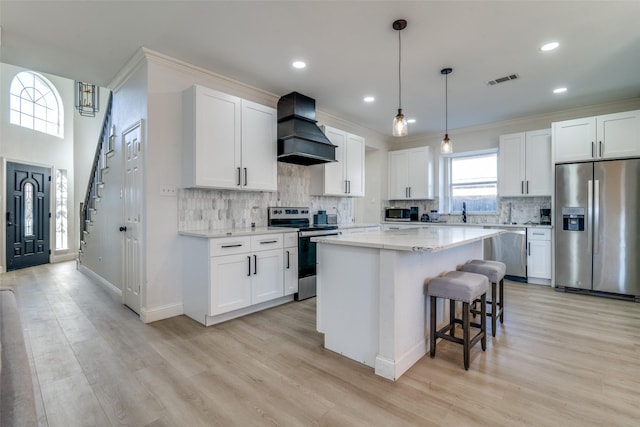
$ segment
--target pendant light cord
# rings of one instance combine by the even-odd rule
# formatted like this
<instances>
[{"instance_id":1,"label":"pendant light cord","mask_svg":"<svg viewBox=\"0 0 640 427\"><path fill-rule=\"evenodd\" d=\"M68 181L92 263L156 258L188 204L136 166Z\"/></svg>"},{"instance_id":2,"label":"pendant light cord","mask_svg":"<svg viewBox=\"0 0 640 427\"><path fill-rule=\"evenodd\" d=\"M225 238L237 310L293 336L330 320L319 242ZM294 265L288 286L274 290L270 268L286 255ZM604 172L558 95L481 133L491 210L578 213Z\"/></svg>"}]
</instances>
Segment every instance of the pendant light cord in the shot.
<instances>
[{"instance_id":1,"label":"pendant light cord","mask_svg":"<svg viewBox=\"0 0 640 427\"><path fill-rule=\"evenodd\" d=\"M401 94L402 90L401 83L401 49L402 51L401 42L401 30L398 30L399 43L399 47L398 51L399 53L398 70L399 90L399 103L398 108L401 108Z\"/></svg>"},{"instance_id":2,"label":"pendant light cord","mask_svg":"<svg viewBox=\"0 0 640 427\"><path fill-rule=\"evenodd\" d=\"M445 74L445 134L448 134L448 74L449 73Z\"/></svg>"}]
</instances>

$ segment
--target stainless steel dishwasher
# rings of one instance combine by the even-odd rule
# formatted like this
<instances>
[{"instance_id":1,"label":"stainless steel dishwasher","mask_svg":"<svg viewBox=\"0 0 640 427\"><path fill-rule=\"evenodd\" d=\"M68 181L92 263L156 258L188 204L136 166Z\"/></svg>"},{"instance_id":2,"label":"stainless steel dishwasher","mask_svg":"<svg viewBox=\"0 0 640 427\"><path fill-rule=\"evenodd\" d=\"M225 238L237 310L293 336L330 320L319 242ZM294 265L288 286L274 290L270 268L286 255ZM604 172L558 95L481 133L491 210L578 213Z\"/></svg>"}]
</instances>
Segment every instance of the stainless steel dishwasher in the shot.
<instances>
[{"instance_id":1,"label":"stainless steel dishwasher","mask_svg":"<svg viewBox=\"0 0 640 427\"><path fill-rule=\"evenodd\" d=\"M527 258L526 247L526 227L515 227L485 226L484 229L504 229L508 231L494 237L484 240L484 259L489 260L495 260L505 263L506 267L506 278L513 280L527 282L527 269L526 262Z\"/></svg>"}]
</instances>

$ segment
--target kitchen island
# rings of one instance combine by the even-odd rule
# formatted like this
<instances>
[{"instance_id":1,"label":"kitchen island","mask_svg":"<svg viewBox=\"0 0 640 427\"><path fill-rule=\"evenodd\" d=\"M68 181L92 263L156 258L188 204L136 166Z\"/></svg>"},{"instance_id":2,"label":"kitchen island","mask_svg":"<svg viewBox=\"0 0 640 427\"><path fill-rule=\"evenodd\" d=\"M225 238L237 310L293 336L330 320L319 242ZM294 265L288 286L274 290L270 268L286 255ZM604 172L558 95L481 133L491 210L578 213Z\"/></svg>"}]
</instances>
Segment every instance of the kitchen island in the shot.
<instances>
[{"instance_id":1,"label":"kitchen island","mask_svg":"<svg viewBox=\"0 0 640 427\"><path fill-rule=\"evenodd\" d=\"M498 229L483 229L467 227L420 227L400 230L370 232L344 236L325 236L312 239L317 243L317 330L325 335L325 348L336 352L373 368L376 374L391 380L396 380L426 353L428 348L429 315L427 306L425 280L455 269L469 259L483 259L483 240L504 232ZM439 321L449 305L440 300Z\"/></svg>"}]
</instances>

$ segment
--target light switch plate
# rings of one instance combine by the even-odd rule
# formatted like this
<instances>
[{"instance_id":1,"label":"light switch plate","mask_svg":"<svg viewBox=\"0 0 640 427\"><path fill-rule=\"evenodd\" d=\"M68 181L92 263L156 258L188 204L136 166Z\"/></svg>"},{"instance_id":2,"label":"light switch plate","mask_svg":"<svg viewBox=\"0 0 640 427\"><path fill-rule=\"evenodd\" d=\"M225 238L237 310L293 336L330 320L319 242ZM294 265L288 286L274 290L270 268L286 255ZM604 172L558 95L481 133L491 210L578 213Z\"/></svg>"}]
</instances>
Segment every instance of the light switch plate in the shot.
<instances>
[{"instance_id":1,"label":"light switch plate","mask_svg":"<svg viewBox=\"0 0 640 427\"><path fill-rule=\"evenodd\" d=\"M160 189L160 194L161 196L174 197L177 195L177 188L174 186L162 186Z\"/></svg>"}]
</instances>

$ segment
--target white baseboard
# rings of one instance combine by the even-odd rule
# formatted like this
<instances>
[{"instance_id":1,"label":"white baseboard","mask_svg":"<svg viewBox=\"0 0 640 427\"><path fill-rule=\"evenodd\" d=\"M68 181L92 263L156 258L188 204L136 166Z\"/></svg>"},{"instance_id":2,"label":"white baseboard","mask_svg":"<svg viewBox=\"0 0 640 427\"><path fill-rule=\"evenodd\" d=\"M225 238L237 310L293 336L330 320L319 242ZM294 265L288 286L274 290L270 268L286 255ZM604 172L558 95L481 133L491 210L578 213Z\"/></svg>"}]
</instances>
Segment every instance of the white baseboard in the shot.
<instances>
[{"instance_id":1,"label":"white baseboard","mask_svg":"<svg viewBox=\"0 0 640 427\"><path fill-rule=\"evenodd\" d=\"M145 323L149 323L160 320L184 314L182 303L176 303L174 304L170 304L155 308L149 309L141 308L140 319Z\"/></svg>"},{"instance_id":2,"label":"white baseboard","mask_svg":"<svg viewBox=\"0 0 640 427\"><path fill-rule=\"evenodd\" d=\"M121 298L122 296L122 290L115 285L105 279L82 264L78 264L78 269L79 271L93 279L99 284L109 291L113 293L117 296Z\"/></svg>"}]
</instances>

